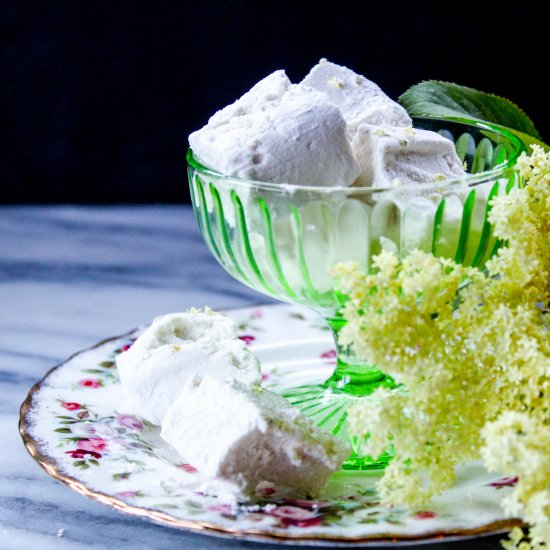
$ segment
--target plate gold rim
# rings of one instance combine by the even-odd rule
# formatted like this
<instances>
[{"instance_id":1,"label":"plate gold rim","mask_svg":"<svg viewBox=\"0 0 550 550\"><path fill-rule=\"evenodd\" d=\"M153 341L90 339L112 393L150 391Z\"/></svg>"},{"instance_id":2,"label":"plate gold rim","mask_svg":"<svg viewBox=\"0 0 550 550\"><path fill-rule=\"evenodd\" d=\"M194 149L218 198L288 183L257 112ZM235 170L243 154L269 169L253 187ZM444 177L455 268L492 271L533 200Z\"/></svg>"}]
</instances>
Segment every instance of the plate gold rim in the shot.
<instances>
[{"instance_id":1,"label":"plate gold rim","mask_svg":"<svg viewBox=\"0 0 550 550\"><path fill-rule=\"evenodd\" d=\"M213 523L176 518L167 513L128 504L110 495L90 488L77 479L62 472L56 459L40 451L41 443L30 434L31 421L29 417L32 410L34 397L52 374L76 357L108 343L130 335L139 329L135 328L121 335L104 339L90 347L75 353L61 363L48 370L42 379L32 386L26 398L20 407L19 432L26 448L30 455L48 475L80 494L129 515L140 517L159 524L192 532L274 543L292 542L322 545L343 543L347 546L367 546L378 544L404 545L418 543L450 542L454 540L464 540L478 537L505 533L514 527L525 525L518 519L501 520L471 529L456 529L428 532L421 535L408 535L388 533L357 537L342 537L319 534L287 534L279 532L253 529L243 529L233 528Z\"/></svg>"}]
</instances>

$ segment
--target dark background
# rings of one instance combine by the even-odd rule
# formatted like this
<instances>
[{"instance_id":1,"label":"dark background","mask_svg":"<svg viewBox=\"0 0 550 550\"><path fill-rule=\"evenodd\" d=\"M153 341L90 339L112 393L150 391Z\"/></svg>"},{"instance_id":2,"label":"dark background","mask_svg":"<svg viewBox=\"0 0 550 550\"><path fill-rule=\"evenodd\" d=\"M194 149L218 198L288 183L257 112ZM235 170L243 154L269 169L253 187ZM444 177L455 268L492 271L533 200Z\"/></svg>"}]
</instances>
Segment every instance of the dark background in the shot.
<instances>
[{"instance_id":1,"label":"dark background","mask_svg":"<svg viewBox=\"0 0 550 550\"><path fill-rule=\"evenodd\" d=\"M40 203L183 202L188 200L184 158L187 134L203 125L214 111L235 100L257 81L277 68L285 68L292 81L299 81L321 57L346 65L376 82L393 98L422 79L451 80L510 98L528 111L544 138L550 139L546 100L548 93L542 83L547 71L548 33L543 16L523 3L513 10L490 9L481 2L449 2L434 4L431 10L414 2L332 2L328 11L319 2L167 1L27 1L4 1L0 7L2 136L0 155L1 203Z\"/></svg>"}]
</instances>

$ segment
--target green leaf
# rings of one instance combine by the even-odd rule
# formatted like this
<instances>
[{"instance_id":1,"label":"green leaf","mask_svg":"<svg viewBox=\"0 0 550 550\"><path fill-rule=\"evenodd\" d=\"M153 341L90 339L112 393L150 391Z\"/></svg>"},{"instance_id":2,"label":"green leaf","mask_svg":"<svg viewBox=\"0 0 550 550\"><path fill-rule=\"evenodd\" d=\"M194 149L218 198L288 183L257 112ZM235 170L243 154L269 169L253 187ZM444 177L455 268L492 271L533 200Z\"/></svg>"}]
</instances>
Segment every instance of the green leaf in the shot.
<instances>
[{"instance_id":1,"label":"green leaf","mask_svg":"<svg viewBox=\"0 0 550 550\"><path fill-rule=\"evenodd\" d=\"M58 428L54 430L54 432L61 433L71 433L71 429L67 428Z\"/></svg>"},{"instance_id":2,"label":"green leaf","mask_svg":"<svg viewBox=\"0 0 550 550\"><path fill-rule=\"evenodd\" d=\"M157 509L178 509L179 507L178 505L167 503L157 503L149 505L150 508Z\"/></svg>"},{"instance_id":3,"label":"green leaf","mask_svg":"<svg viewBox=\"0 0 550 550\"><path fill-rule=\"evenodd\" d=\"M425 115L465 117L490 122L511 131L527 145L534 143L545 145L540 141L541 137L532 121L522 109L509 100L496 95L483 92L462 85L439 81L425 81L413 86L399 97L399 101L406 109L411 116L421 116Z\"/></svg>"},{"instance_id":4,"label":"green leaf","mask_svg":"<svg viewBox=\"0 0 550 550\"><path fill-rule=\"evenodd\" d=\"M529 148L532 144L536 144L542 146L545 150L549 150L550 146L544 142L529 135L511 128L508 128L504 126L496 124L496 126L503 129L508 130L521 140L522 140L525 145Z\"/></svg>"},{"instance_id":5,"label":"green leaf","mask_svg":"<svg viewBox=\"0 0 550 550\"><path fill-rule=\"evenodd\" d=\"M183 504L187 509L189 512L198 511L202 511L203 509L203 505L198 502L194 501L190 499L186 499L183 503Z\"/></svg>"},{"instance_id":6,"label":"green leaf","mask_svg":"<svg viewBox=\"0 0 550 550\"><path fill-rule=\"evenodd\" d=\"M292 312L288 315L292 318L294 318L300 320L305 320L305 316L300 313L295 312Z\"/></svg>"}]
</instances>

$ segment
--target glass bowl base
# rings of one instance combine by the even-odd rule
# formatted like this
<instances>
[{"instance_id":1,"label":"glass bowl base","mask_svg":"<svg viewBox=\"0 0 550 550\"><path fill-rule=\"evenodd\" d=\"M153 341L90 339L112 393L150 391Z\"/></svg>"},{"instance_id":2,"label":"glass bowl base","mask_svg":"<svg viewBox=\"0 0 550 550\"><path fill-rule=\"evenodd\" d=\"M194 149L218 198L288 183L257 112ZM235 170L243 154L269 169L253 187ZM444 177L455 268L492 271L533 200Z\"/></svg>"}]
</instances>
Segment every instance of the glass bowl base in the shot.
<instances>
[{"instance_id":1,"label":"glass bowl base","mask_svg":"<svg viewBox=\"0 0 550 550\"><path fill-rule=\"evenodd\" d=\"M350 457L343 463L343 470L375 470L384 469L394 456L391 448L379 456L374 457L361 453L361 439L350 435L348 428L348 419L349 409L361 396L350 394L329 386L325 384L308 384L285 389L281 394L309 417L321 428L350 443L352 450ZM380 385L380 381L374 383L371 392Z\"/></svg>"}]
</instances>

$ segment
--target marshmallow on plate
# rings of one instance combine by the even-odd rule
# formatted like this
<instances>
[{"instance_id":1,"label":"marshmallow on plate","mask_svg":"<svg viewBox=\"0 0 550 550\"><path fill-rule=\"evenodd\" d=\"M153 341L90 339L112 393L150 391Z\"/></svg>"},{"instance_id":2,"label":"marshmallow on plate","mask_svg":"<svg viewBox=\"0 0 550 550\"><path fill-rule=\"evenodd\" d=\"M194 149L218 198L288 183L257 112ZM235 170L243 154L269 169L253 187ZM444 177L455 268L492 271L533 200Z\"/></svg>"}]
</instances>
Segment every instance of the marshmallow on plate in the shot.
<instances>
[{"instance_id":1,"label":"marshmallow on plate","mask_svg":"<svg viewBox=\"0 0 550 550\"><path fill-rule=\"evenodd\" d=\"M252 495L262 482L289 489L300 496L316 496L325 485L330 475L339 469L351 450L347 443L322 430L284 398L257 386L247 386L236 380L229 383L209 377L189 379L177 400L170 408L163 421L161 436L202 473L224 484L224 490L243 495Z\"/></svg>"},{"instance_id":2,"label":"marshmallow on plate","mask_svg":"<svg viewBox=\"0 0 550 550\"><path fill-rule=\"evenodd\" d=\"M403 185L426 183L452 178L459 178L466 175L462 163L456 153L453 142L435 132L420 129L364 125L359 126L352 144L354 152L361 168L361 173L355 185L378 187L396 187Z\"/></svg>"},{"instance_id":3,"label":"marshmallow on plate","mask_svg":"<svg viewBox=\"0 0 550 550\"><path fill-rule=\"evenodd\" d=\"M157 317L153 322L128 350L117 356L117 366L123 390L128 401L143 418L155 424L160 424L171 404L175 401L188 378L198 376L212 375L225 380L237 379L248 385L261 383L261 374L258 360L249 350L244 342L238 339L235 323L226 317L208 310L202 311L192 310L185 313L176 313Z\"/></svg>"},{"instance_id":4,"label":"marshmallow on plate","mask_svg":"<svg viewBox=\"0 0 550 550\"><path fill-rule=\"evenodd\" d=\"M346 67L335 64L322 59L303 80L302 84L324 93L330 102L339 108L348 126L350 133L354 135L359 125L366 123L376 125L399 126L412 126L412 121L405 109L386 95L378 85Z\"/></svg>"},{"instance_id":5,"label":"marshmallow on plate","mask_svg":"<svg viewBox=\"0 0 550 550\"><path fill-rule=\"evenodd\" d=\"M327 100L326 95L302 85L287 86L282 78L283 72L278 71L264 79L238 101L215 114L206 126L190 135L189 142L197 158L207 166L224 174L264 182L327 186L350 186L359 174L359 168L351 150L345 122L338 108Z\"/></svg>"}]
</instances>

